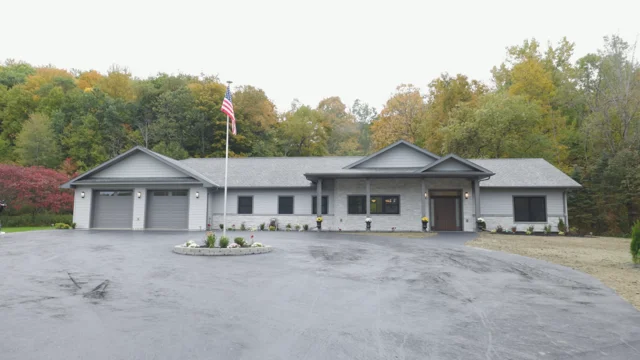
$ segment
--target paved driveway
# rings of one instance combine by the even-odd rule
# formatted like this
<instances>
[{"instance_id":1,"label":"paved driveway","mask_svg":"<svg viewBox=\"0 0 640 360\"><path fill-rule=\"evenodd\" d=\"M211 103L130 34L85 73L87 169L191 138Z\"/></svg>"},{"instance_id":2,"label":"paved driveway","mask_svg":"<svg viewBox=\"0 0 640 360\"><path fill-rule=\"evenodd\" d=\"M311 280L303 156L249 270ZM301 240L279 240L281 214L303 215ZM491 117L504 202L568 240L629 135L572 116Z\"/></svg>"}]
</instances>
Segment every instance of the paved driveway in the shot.
<instances>
[{"instance_id":1,"label":"paved driveway","mask_svg":"<svg viewBox=\"0 0 640 360\"><path fill-rule=\"evenodd\" d=\"M461 247L471 234L447 234L428 239L394 239L330 233L257 233L257 240L276 246L274 253L240 257L191 257L171 253L171 246L201 235L193 233L46 231L6 235L0 242L0 359L527 359L640 359L640 313L595 279L570 269L513 255ZM89 291L109 279L104 296ZM78 283L78 287L69 279L68 272Z\"/></svg>"}]
</instances>

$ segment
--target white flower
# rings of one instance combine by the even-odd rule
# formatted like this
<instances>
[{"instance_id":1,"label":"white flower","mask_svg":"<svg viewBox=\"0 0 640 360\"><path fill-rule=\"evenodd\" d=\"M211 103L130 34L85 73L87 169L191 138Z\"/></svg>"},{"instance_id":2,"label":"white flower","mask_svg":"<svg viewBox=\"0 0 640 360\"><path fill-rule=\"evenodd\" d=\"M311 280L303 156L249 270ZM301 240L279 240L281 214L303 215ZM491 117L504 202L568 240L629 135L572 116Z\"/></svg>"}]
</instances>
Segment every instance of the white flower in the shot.
<instances>
[{"instance_id":1,"label":"white flower","mask_svg":"<svg viewBox=\"0 0 640 360\"><path fill-rule=\"evenodd\" d=\"M365 218L365 222L372 222L372 219L370 217L366 217L368 218Z\"/></svg>"},{"instance_id":2,"label":"white flower","mask_svg":"<svg viewBox=\"0 0 640 360\"><path fill-rule=\"evenodd\" d=\"M251 247L263 247L263 244L258 242L256 242L252 244Z\"/></svg>"},{"instance_id":3,"label":"white flower","mask_svg":"<svg viewBox=\"0 0 640 360\"><path fill-rule=\"evenodd\" d=\"M239 247L241 246L236 243L231 243L233 244L229 244L228 247L229 248L241 248Z\"/></svg>"},{"instance_id":4,"label":"white flower","mask_svg":"<svg viewBox=\"0 0 640 360\"><path fill-rule=\"evenodd\" d=\"M485 222L483 218L479 218L478 217L477 222Z\"/></svg>"}]
</instances>

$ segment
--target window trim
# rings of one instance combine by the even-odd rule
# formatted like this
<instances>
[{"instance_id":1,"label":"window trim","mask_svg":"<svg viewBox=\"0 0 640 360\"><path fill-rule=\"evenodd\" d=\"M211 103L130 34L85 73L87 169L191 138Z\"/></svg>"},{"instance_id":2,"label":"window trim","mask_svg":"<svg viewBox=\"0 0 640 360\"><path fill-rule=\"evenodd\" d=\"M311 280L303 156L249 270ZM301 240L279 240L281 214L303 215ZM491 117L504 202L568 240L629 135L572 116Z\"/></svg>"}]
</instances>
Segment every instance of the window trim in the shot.
<instances>
[{"instance_id":1,"label":"window trim","mask_svg":"<svg viewBox=\"0 0 640 360\"><path fill-rule=\"evenodd\" d=\"M294 215L295 213L295 196L293 195L279 195L278 198L278 203L277 214L280 215ZM281 198L291 198L292 200L292 204L291 209L292 209L291 213L281 213L280 210L280 202Z\"/></svg>"},{"instance_id":2,"label":"window trim","mask_svg":"<svg viewBox=\"0 0 640 360\"><path fill-rule=\"evenodd\" d=\"M321 204L321 215L327 215L329 214L328 209L329 211L329 196L327 195L321 195L321 202L325 199L326 199L326 208L323 212L322 206L323 208L322 203ZM316 199L316 206L317 204L317 195L312 195L311 203L312 207L312 211L311 214L313 215L317 215L317 207L313 206L314 198Z\"/></svg>"},{"instance_id":3,"label":"window trim","mask_svg":"<svg viewBox=\"0 0 640 360\"><path fill-rule=\"evenodd\" d=\"M370 211L370 215L401 215L401 197L398 193L398 195L392 194L394 195L388 194L383 195L375 194L376 195L372 194L370 196L370 202L374 197L378 197L381 198L382 204L382 211L385 208L384 201L385 198L396 197L398 200L398 212L396 213L385 213L387 212L374 213Z\"/></svg>"},{"instance_id":4,"label":"window trim","mask_svg":"<svg viewBox=\"0 0 640 360\"><path fill-rule=\"evenodd\" d=\"M513 220L514 224L547 224L549 219L548 210L548 197L545 193L544 195L512 195L512 200ZM516 211L515 198L544 198L545 214L545 221L516 221Z\"/></svg>"},{"instance_id":5,"label":"window trim","mask_svg":"<svg viewBox=\"0 0 640 360\"><path fill-rule=\"evenodd\" d=\"M237 198L237 205L236 214L247 215L252 215L254 212L254 196L252 195L238 195ZM240 198L250 198L251 200L251 211L248 213L241 213L240 210Z\"/></svg>"},{"instance_id":6,"label":"window trim","mask_svg":"<svg viewBox=\"0 0 640 360\"><path fill-rule=\"evenodd\" d=\"M366 205L366 195L362 194L348 194L347 197L347 215L355 215L357 216L366 215L367 211L366 210L367 203ZM365 205L364 212L362 213L351 213L350 211L349 198L352 197L364 197L364 207Z\"/></svg>"}]
</instances>

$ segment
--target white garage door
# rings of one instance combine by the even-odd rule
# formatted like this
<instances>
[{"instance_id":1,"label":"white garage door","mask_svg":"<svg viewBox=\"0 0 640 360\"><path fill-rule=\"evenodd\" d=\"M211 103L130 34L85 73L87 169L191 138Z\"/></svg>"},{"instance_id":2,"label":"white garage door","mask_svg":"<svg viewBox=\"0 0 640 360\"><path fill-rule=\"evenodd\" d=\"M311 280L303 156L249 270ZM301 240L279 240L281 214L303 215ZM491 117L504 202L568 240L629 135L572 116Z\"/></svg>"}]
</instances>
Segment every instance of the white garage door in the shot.
<instances>
[{"instance_id":1,"label":"white garage door","mask_svg":"<svg viewBox=\"0 0 640 360\"><path fill-rule=\"evenodd\" d=\"M92 228L121 229L131 229L133 221L133 190L99 190L94 192L93 199L92 224Z\"/></svg>"},{"instance_id":2,"label":"white garage door","mask_svg":"<svg viewBox=\"0 0 640 360\"><path fill-rule=\"evenodd\" d=\"M146 228L153 229L188 229L188 209L189 203L188 190L148 190L146 218Z\"/></svg>"}]
</instances>

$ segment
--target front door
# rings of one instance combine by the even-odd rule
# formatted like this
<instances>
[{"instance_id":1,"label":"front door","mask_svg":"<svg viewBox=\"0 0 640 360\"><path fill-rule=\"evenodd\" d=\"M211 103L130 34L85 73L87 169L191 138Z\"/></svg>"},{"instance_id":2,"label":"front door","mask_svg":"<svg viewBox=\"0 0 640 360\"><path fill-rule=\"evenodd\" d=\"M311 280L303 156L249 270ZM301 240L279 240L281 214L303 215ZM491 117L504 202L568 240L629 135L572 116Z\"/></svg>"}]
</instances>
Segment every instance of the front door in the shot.
<instances>
[{"instance_id":1,"label":"front door","mask_svg":"<svg viewBox=\"0 0 640 360\"><path fill-rule=\"evenodd\" d=\"M458 230L456 222L456 198L452 197L434 197L434 230L443 231L454 231Z\"/></svg>"}]
</instances>

